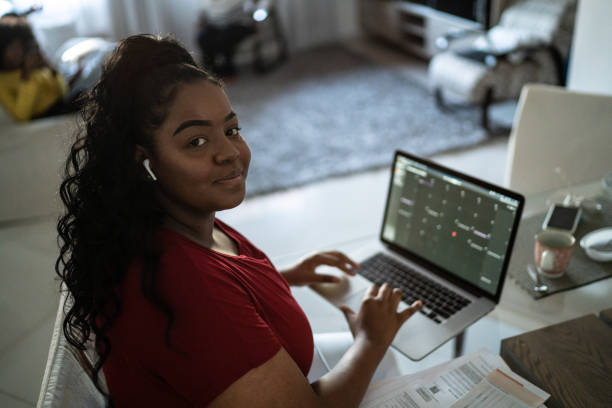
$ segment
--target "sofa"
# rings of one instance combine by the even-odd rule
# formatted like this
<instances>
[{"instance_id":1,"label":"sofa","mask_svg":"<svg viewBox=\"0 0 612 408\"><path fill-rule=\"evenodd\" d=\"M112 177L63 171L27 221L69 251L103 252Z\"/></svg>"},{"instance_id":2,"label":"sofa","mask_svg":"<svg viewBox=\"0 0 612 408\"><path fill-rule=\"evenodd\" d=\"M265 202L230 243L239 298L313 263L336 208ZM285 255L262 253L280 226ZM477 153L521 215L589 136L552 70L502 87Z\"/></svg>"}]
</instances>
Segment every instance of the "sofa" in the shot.
<instances>
[{"instance_id":1,"label":"sofa","mask_svg":"<svg viewBox=\"0 0 612 408\"><path fill-rule=\"evenodd\" d=\"M2 192L0 203L0 222L5 222L30 218L57 215L61 208L58 192L62 177L64 164L77 129L78 113L32 120L24 123L16 122L0 105L0 188ZM71 88L71 92L85 91L93 86L100 76L104 58L115 48L115 43L98 37L78 37L74 23L59 23L52 26L34 27L34 31L43 53L48 56L51 62L64 76L69 77L81 68L81 75Z\"/></svg>"},{"instance_id":2,"label":"sofa","mask_svg":"<svg viewBox=\"0 0 612 408\"><path fill-rule=\"evenodd\" d=\"M2 200L0 200L0 222L28 219L28 218L50 216L58 214L61 207L58 192L62 177L62 169L68 155L69 148L77 127L77 114L72 114L41 119L25 123L15 123L6 120L0 124L0 188L2 192Z\"/></svg>"}]
</instances>

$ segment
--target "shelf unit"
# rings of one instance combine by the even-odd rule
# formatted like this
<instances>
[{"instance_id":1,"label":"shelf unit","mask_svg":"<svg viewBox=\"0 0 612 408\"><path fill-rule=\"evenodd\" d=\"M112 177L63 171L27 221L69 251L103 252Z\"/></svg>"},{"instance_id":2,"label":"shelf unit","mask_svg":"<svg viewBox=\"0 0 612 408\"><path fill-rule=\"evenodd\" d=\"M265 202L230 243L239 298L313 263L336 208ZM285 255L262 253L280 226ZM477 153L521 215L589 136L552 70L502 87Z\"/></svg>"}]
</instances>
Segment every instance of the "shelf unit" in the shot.
<instances>
[{"instance_id":1,"label":"shelf unit","mask_svg":"<svg viewBox=\"0 0 612 408\"><path fill-rule=\"evenodd\" d=\"M482 24L441 12L427 6L411 1L389 0L359 0L359 10L361 24L366 33L383 39L394 44L407 51L427 59L433 56L437 51L435 44L436 38L455 30L470 30L479 31L484 29Z\"/></svg>"}]
</instances>

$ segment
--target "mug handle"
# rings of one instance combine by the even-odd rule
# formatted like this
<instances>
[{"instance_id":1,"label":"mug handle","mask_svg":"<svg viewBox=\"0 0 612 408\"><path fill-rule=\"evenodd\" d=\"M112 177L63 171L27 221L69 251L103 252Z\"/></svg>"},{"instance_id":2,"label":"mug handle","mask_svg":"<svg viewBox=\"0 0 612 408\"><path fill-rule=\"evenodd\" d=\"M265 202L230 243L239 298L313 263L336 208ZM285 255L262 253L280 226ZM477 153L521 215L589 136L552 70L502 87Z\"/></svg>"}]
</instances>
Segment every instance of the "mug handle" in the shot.
<instances>
[{"instance_id":1,"label":"mug handle","mask_svg":"<svg viewBox=\"0 0 612 408\"><path fill-rule=\"evenodd\" d=\"M541 256L540 267L542 270L549 271L554 269L555 252L548 250L544 250Z\"/></svg>"}]
</instances>

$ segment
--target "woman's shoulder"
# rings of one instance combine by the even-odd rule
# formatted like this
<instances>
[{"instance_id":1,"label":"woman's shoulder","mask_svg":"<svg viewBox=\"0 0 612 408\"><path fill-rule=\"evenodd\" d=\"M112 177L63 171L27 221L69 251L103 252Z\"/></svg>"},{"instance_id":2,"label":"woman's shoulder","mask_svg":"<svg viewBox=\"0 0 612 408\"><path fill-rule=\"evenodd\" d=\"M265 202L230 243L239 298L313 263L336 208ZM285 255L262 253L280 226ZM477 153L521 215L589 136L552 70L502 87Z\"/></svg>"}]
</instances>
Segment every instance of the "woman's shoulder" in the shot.
<instances>
[{"instance_id":1,"label":"woman's shoulder","mask_svg":"<svg viewBox=\"0 0 612 408\"><path fill-rule=\"evenodd\" d=\"M214 252L206 248L177 232L166 228L161 228L157 234L157 242L159 243L161 252L160 265L161 270L168 269L171 271L179 269L189 271L194 271L198 272L208 270L212 267L217 268L222 267L223 263L219 262Z\"/></svg>"},{"instance_id":2,"label":"woman's shoulder","mask_svg":"<svg viewBox=\"0 0 612 408\"><path fill-rule=\"evenodd\" d=\"M145 269L147 261L140 257L131 260L126 278L122 285L123 296L133 297L135 295L139 302L144 302L141 292L142 282L153 278L160 294L175 307L196 301L206 303L217 296L242 294L243 290L240 285L233 277L233 273L227 265L208 255L205 251L201 251L186 238L175 232L167 230L157 234L160 250L157 266L157 271L154 276L146 275Z\"/></svg>"},{"instance_id":3,"label":"woman's shoulder","mask_svg":"<svg viewBox=\"0 0 612 408\"><path fill-rule=\"evenodd\" d=\"M237 241L244 242L248 242L247 238L235 229L218 218L215 218L215 224L226 234L232 238Z\"/></svg>"},{"instance_id":4,"label":"woman's shoulder","mask_svg":"<svg viewBox=\"0 0 612 408\"><path fill-rule=\"evenodd\" d=\"M156 264L157 278L165 283L181 284L185 281L188 286L193 279L206 280L215 275L209 271L218 271L225 266L219 262L205 248L176 232L162 227L155 233L155 245L158 253L151 258L151 262ZM139 282L148 262L143 256L133 257L129 264L127 276Z\"/></svg>"},{"instance_id":5,"label":"woman's shoulder","mask_svg":"<svg viewBox=\"0 0 612 408\"><path fill-rule=\"evenodd\" d=\"M243 235L235 229L222 221L216 217L215 221L218 227L227 235L235 241L239 249L241 254L252 258L261 259L267 259L267 257L263 251L262 251Z\"/></svg>"},{"instance_id":6,"label":"woman's shoulder","mask_svg":"<svg viewBox=\"0 0 612 408\"><path fill-rule=\"evenodd\" d=\"M160 282L168 289L184 286L188 289L192 287L204 286L211 290L223 290L245 292L244 282L252 280L264 273L276 270L266 255L249 242L245 237L222 221L216 220L217 226L237 243L240 255L236 256L220 253L205 247L174 230L162 228L157 233L156 239L160 249L159 276Z\"/></svg>"}]
</instances>

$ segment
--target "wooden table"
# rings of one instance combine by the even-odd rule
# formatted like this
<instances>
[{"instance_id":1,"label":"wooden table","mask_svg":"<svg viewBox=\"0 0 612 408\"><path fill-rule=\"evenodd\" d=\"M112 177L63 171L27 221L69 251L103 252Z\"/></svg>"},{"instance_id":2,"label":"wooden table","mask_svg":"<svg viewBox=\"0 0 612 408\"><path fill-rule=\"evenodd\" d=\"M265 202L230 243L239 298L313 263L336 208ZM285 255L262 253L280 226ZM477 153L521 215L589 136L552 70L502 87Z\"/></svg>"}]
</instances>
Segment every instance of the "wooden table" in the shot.
<instances>
[{"instance_id":1,"label":"wooden table","mask_svg":"<svg viewBox=\"0 0 612 408\"><path fill-rule=\"evenodd\" d=\"M505 339L501 342L501 355L512 370L550 393L552 397L545 403L549 408L564 407L578 407L591 408L612 406L612 331L610 324L612 315L612 309L607 309L600 314L601 319L592 314Z\"/></svg>"}]
</instances>

